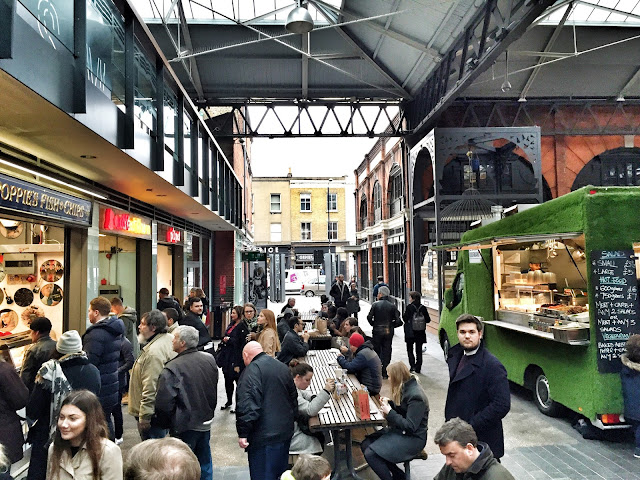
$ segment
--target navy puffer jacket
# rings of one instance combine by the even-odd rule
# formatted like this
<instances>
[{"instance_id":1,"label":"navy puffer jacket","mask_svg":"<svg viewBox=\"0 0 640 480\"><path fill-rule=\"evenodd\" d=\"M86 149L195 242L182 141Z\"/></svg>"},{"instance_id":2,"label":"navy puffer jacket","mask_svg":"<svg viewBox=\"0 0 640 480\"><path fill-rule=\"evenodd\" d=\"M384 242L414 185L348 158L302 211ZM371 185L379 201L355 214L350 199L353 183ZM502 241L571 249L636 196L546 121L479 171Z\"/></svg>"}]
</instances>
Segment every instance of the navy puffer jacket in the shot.
<instances>
[{"instance_id":1,"label":"navy puffer jacket","mask_svg":"<svg viewBox=\"0 0 640 480\"><path fill-rule=\"evenodd\" d=\"M374 350L370 341L367 341L357 349L352 359L348 360L343 356L339 354L337 360L341 367L348 370L348 373L354 373L361 384L366 386L371 395L375 395L379 394L382 386L382 365L380 359Z\"/></svg>"},{"instance_id":2,"label":"navy puffer jacket","mask_svg":"<svg viewBox=\"0 0 640 480\"><path fill-rule=\"evenodd\" d=\"M113 315L89 327L83 337L83 347L91 363L97 367L100 373L101 385L99 399L104 409L112 408L119 404L119 379L118 370L122 340L124 333L124 322Z\"/></svg>"}]
</instances>

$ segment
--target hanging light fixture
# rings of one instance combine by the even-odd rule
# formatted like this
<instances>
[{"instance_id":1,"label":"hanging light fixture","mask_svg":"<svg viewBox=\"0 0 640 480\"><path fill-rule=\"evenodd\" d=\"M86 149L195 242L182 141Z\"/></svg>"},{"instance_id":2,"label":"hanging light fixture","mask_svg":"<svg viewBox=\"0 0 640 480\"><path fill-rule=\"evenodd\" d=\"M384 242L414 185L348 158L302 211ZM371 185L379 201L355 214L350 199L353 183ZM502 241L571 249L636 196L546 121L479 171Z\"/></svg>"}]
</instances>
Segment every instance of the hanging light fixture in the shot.
<instances>
[{"instance_id":1,"label":"hanging light fixture","mask_svg":"<svg viewBox=\"0 0 640 480\"><path fill-rule=\"evenodd\" d=\"M505 93L510 91L512 89L512 85L509 81L509 75L508 54L508 50L506 50L505 53L505 79L501 86L501 90Z\"/></svg>"},{"instance_id":2,"label":"hanging light fixture","mask_svg":"<svg viewBox=\"0 0 640 480\"><path fill-rule=\"evenodd\" d=\"M302 34L309 33L314 27L314 22L308 10L301 5L302 0L298 0L297 5L289 14L285 26L286 30L293 33Z\"/></svg>"}]
</instances>

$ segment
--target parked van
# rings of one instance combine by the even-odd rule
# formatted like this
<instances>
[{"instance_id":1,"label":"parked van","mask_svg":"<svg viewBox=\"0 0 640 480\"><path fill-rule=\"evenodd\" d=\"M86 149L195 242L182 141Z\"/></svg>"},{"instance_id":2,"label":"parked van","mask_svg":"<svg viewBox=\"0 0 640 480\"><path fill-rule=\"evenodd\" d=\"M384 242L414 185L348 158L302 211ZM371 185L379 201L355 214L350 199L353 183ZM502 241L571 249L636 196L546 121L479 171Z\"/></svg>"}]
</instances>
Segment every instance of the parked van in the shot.
<instances>
[{"instance_id":1,"label":"parked van","mask_svg":"<svg viewBox=\"0 0 640 480\"><path fill-rule=\"evenodd\" d=\"M640 252L640 187L596 187L588 186L574 192L465 233L459 244L440 247L459 251L457 273L451 288L445 291L439 331L439 339L446 356L450 346L457 342L455 320L460 314L467 313L482 317L485 325L484 340L487 349L499 358L506 368L509 380L532 390L535 403L541 412L548 415L558 415L562 405L584 416L599 428L621 428L625 426L620 378L620 356L630 335L640 333L638 297L638 256Z\"/></svg>"},{"instance_id":2,"label":"parked van","mask_svg":"<svg viewBox=\"0 0 640 480\"><path fill-rule=\"evenodd\" d=\"M320 269L287 269L285 272L285 292L288 294L299 294L303 284L306 281L317 280L320 275Z\"/></svg>"}]
</instances>

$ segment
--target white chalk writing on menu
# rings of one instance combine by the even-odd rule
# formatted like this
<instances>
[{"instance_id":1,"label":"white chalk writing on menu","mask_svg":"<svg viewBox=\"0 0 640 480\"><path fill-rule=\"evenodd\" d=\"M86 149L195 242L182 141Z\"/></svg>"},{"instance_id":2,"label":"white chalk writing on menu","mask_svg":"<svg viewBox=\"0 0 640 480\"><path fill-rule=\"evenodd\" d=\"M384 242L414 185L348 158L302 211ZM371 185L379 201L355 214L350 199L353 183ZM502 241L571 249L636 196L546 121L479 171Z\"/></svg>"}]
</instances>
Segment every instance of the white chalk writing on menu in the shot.
<instances>
[{"instance_id":1,"label":"white chalk writing on menu","mask_svg":"<svg viewBox=\"0 0 640 480\"><path fill-rule=\"evenodd\" d=\"M638 284L636 276L635 260L633 250L619 250L615 251L591 251L591 278L594 291L594 298L598 370L603 373L612 373L620 371L620 357L625 351L625 344L631 334L640 332L638 321L639 306L638 301Z\"/></svg>"}]
</instances>

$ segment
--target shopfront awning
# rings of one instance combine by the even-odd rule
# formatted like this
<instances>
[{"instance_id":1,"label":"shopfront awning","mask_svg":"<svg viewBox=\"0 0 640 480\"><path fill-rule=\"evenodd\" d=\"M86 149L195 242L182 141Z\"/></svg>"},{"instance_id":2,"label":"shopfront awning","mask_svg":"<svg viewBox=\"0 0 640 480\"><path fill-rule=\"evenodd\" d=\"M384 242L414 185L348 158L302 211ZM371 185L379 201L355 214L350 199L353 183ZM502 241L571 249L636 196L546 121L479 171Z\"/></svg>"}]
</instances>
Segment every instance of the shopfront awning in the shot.
<instances>
[{"instance_id":1,"label":"shopfront awning","mask_svg":"<svg viewBox=\"0 0 640 480\"><path fill-rule=\"evenodd\" d=\"M493 248L495 246L522 243L544 242L550 240L560 240L573 239L582 236L583 232L563 232L565 233L541 234L516 236L518 235L499 237L490 237L452 244L433 246L429 248L438 251L450 251L473 250Z\"/></svg>"}]
</instances>

